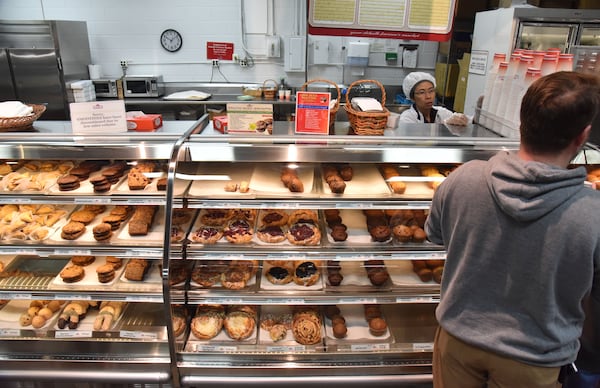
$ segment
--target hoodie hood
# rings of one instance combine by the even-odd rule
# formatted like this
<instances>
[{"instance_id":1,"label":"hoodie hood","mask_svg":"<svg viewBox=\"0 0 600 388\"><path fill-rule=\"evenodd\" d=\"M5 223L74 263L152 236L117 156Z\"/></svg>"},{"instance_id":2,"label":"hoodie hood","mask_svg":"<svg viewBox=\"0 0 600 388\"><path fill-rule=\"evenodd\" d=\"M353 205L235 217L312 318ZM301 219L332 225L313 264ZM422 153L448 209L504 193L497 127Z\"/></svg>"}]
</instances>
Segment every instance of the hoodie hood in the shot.
<instances>
[{"instance_id":1,"label":"hoodie hood","mask_svg":"<svg viewBox=\"0 0 600 388\"><path fill-rule=\"evenodd\" d=\"M515 152L500 152L491 158L486 176L487 184L495 201L504 212L516 220L522 222L534 221L550 212L568 200L575 194L584 188L583 183L586 177L586 168L564 169L539 162L525 161L521 160Z\"/></svg>"}]
</instances>

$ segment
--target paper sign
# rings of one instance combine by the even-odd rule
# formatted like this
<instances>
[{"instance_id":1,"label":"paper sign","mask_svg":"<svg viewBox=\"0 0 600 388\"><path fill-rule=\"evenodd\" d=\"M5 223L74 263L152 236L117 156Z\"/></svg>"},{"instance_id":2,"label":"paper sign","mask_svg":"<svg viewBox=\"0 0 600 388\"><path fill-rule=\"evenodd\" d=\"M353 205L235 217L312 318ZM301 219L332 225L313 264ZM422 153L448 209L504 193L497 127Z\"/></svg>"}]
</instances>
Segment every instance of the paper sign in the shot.
<instances>
[{"instance_id":1,"label":"paper sign","mask_svg":"<svg viewBox=\"0 0 600 388\"><path fill-rule=\"evenodd\" d=\"M272 132L273 120L273 104L231 103L227 105L228 133L246 133L271 134Z\"/></svg>"},{"instance_id":2,"label":"paper sign","mask_svg":"<svg viewBox=\"0 0 600 388\"><path fill-rule=\"evenodd\" d=\"M206 46L207 55L207 59L212 60L232 60L233 58L234 47L233 43L221 42L207 42L207 48Z\"/></svg>"},{"instance_id":3,"label":"paper sign","mask_svg":"<svg viewBox=\"0 0 600 388\"><path fill-rule=\"evenodd\" d=\"M75 103L70 103L70 110L72 127L73 133L86 134L100 134L121 133L127 131L127 127L125 107L123 100L113 100L109 101L102 101Z\"/></svg>"},{"instance_id":4,"label":"paper sign","mask_svg":"<svg viewBox=\"0 0 600 388\"><path fill-rule=\"evenodd\" d=\"M296 122L295 133L328 134L329 130L330 109L329 107L330 97L329 93L298 91L296 97Z\"/></svg>"},{"instance_id":5,"label":"paper sign","mask_svg":"<svg viewBox=\"0 0 600 388\"><path fill-rule=\"evenodd\" d=\"M474 50L471 54L469 66L469 73L476 74L485 75L487 69L488 51L480 50Z\"/></svg>"}]
</instances>

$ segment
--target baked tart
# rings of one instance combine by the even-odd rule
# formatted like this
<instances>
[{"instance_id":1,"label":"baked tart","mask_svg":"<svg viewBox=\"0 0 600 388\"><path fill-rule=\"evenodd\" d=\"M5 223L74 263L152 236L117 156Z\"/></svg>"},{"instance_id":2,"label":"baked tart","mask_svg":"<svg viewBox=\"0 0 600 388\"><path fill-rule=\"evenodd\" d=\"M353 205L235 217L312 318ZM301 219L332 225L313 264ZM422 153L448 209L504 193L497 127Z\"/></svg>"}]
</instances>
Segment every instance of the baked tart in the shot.
<instances>
[{"instance_id":1,"label":"baked tart","mask_svg":"<svg viewBox=\"0 0 600 388\"><path fill-rule=\"evenodd\" d=\"M221 274L220 279L221 285L225 288L235 290L243 289L247 285L247 280L245 272L243 268L235 266L231 266Z\"/></svg>"},{"instance_id":2,"label":"baked tart","mask_svg":"<svg viewBox=\"0 0 600 388\"><path fill-rule=\"evenodd\" d=\"M229 223L227 227L224 228L223 234L228 241L234 244L243 244L248 243L252 240L253 236L253 231L251 226L249 222L244 220L236 220Z\"/></svg>"},{"instance_id":3,"label":"baked tart","mask_svg":"<svg viewBox=\"0 0 600 388\"><path fill-rule=\"evenodd\" d=\"M216 268L211 268L207 266L201 266L195 268L192 272L191 276L191 280L200 286L204 288L209 288L213 286L220 281L222 271Z\"/></svg>"},{"instance_id":4,"label":"baked tart","mask_svg":"<svg viewBox=\"0 0 600 388\"><path fill-rule=\"evenodd\" d=\"M190 326L191 330L195 337L201 340L207 340L216 337L220 332L223 327L223 324L225 315L223 306L219 305L202 305L198 307L195 317L192 320Z\"/></svg>"},{"instance_id":5,"label":"baked tart","mask_svg":"<svg viewBox=\"0 0 600 388\"><path fill-rule=\"evenodd\" d=\"M260 223L261 227L264 226L285 226L288 222L288 213L282 210L272 209L274 210L269 210L261 212Z\"/></svg>"},{"instance_id":6,"label":"baked tart","mask_svg":"<svg viewBox=\"0 0 600 388\"><path fill-rule=\"evenodd\" d=\"M234 212L233 217L238 219L242 219L252 223L256 222L257 214L258 213L256 209L235 209Z\"/></svg>"},{"instance_id":7,"label":"baked tart","mask_svg":"<svg viewBox=\"0 0 600 388\"><path fill-rule=\"evenodd\" d=\"M318 245L321 239L321 235L320 231L318 227L312 224L304 223L297 223L291 225L286 233L286 237L291 244L298 245Z\"/></svg>"},{"instance_id":8,"label":"baked tart","mask_svg":"<svg viewBox=\"0 0 600 388\"><path fill-rule=\"evenodd\" d=\"M210 226L202 226L190 233L189 239L194 242L205 244L214 244L218 242L222 238L223 234L222 230L216 227Z\"/></svg>"},{"instance_id":9,"label":"baked tart","mask_svg":"<svg viewBox=\"0 0 600 388\"><path fill-rule=\"evenodd\" d=\"M288 222L290 226L297 223L308 223L316 225L318 224L318 215L315 211L307 209L299 209L301 210L296 210L289 215Z\"/></svg>"},{"instance_id":10,"label":"baked tart","mask_svg":"<svg viewBox=\"0 0 600 388\"><path fill-rule=\"evenodd\" d=\"M257 237L262 241L268 243L278 243L286 240L285 233L281 226L268 225L261 228L257 230Z\"/></svg>"},{"instance_id":11,"label":"baked tart","mask_svg":"<svg viewBox=\"0 0 600 388\"><path fill-rule=\"evenodd\" d=\"M205 225L214 226L222 226L226 224L232 217L234 213L232 209L206 209L200 217L201 222Z\"/></svg>"}]
</instances>

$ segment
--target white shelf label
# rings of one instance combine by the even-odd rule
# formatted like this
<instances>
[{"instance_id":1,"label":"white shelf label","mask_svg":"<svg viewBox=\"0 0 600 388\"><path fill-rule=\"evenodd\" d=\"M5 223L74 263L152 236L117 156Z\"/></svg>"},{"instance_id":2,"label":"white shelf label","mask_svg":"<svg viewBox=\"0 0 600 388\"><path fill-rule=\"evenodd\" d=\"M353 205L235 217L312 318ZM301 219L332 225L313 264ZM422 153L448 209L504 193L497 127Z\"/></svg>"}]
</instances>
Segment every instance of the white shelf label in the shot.
<instances>
[{"instance_id":1,"label":"white shelf label","mask_svg":"<svg viewBox=\"0 0 600 388\"><path fill-rule=\"evenodd\" d=\"M121 338L142 339L156 340L158 337L157 333L144 332L138 331L131 331L121 330L120 332L120 336Z\"/></svg>"},{"instance_id":2,"label":"white shelf label","mask_svg":"<svg viewBox=\"0 0 600 388\"><path fill-rule=\"evenodd\" d=\"M109 197L105 197L107 198L75 198L74 201L75 204L110 204L111 202L111 198Z\"/></svg>"},{"instance_id":3,"label":"white shelf label","mask_svg":"<svg viewBox=\"0 0 600 388\"><path fill-rule=\"evenodd\" d=\"M413 350L418 351L433 351L433 343L413 343Z\"/></svg>"},{"instance_id":4,"label":"white shelf label","mask_svg":"<svg viewBox=\"0 0 600 388\"><path fill-rule=\"evenodd\" d=\"M12 299L31 300L32 298L32 294L22 293L10 293L9 295L8 293L6 299Z\"/></svg>"},{"instance_id":5,"label":"white shelf label","mask_svg":"<svg viewBox=\"0 0 600 388\"><path fill-rule=\"evenodd\" d=\"M20 336L20 329L3 328L5 329L0 329L0 337L16 337Z\"/></svg>"},{"instance_id":6,"label":"white shelf label","mask_svg":"<svg viewBox=\"0 0 600 388\"><path fill-rule=\"evenodd\" d=\"M91 295L84 295L76 294L72 295L66 294L61 295L59 294L60 295L55 295L54 299L59 300L92 300Z\"/></svg>"},{"instance_id":7,"label":"white shelf label","mask_svg":"<svg viewBox=\"0 0 600 388\"><path fill-rule=\"evenodd\" d=\"M196 344L193 351L200 352L235 352L239 349L238 348L234 346L222 346L208 345Z\"/></svg>"},{"instance_id":8,"label":"white shelf label","mask_svg":"<svg viewBox=\"0 0 600 388\"><path fill-rule=\"evenodd\" d=\"M72 330L68 330L66 331L56 331L55 334L55 338L91 338L92 336L92 331L86 330L78 330L70 331Z\"/></svg>"},{"instance_id":9,"label":"white shelf label","mask_svg":"<svg viewBox=\"0 0 600 388\"><path fill-rule=\"evenodd\" d=\"M390 348L389 344L385 343L380 343L382 344L357 344L351 345L351 350L356 352L373 351L389 350Z\"/></svg>"},{"instance_id":10,"label":"white shelf label","mask_svg":"<svg viewBox=\"0 0 600 388\"><path fill-rule=\"evenodd\" d=\"M267 352L275 352L279 353L284 352L304 352L306 351L306 347L302 345L295 345L287 346L281 345L283 346L267 346L266 348Z\"/></svg>"},{"instance_id":11,"label":"white shelf label","mask_svg":"<svg viewBox=\"0 0 600 388\"><path fill-rule=\"evenodd\" d=\"M54 251L54 255L65 256L69 256L84 255L88 256L92 254L92 251L88 249L89 250L75 249L55 249Z\"/></svg>"}]
</instances>

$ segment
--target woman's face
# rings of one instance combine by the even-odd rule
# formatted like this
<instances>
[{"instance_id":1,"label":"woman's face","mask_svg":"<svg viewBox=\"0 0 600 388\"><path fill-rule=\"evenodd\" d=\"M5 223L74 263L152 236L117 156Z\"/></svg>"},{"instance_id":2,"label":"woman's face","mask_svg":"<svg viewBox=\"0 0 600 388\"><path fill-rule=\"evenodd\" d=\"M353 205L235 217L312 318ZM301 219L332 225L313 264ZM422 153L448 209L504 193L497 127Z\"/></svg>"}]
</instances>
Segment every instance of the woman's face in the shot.
<instances>
[{"instance_id":1,"label":"woman's face","mask_svg":"<svg viewBox=\"0 0 600 388\"><path fill-rule=\"evenodd\" d=\"M433 84L429 81L423 81L418 83L414 91L414 101L417 107L420 111L429 110L431 109L434 103L435 99L435 88Z\"/></svg>"}]
</instances>

